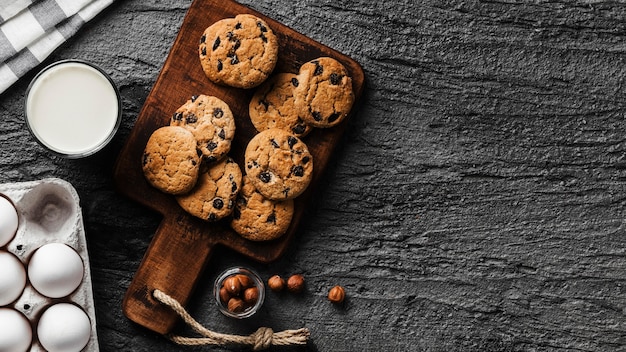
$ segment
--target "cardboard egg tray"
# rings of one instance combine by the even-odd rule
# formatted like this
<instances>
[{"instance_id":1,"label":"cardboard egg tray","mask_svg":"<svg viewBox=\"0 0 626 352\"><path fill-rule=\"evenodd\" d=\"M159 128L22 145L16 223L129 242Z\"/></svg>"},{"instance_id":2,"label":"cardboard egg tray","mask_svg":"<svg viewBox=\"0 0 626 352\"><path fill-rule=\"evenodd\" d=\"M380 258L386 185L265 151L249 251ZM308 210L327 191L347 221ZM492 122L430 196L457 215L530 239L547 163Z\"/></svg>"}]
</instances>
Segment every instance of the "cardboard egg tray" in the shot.
<instances>
[{"instance_id":1,"label":"cardboard egg tray","mask_svg":"<svg viewBox=\"0 0 626 352\"><path fill-rule=\"evenodd\" d=\"M36 333L38 319L45 309L53 304L63 302L77 304L86 312L91 322L91 334L90 339L83 351L99 351L96 329L96 322L90 268L84 228L78 195L71 184L61 179L52 178L29 182L0 184L0 193L12 201L18 211L19 225L15 237L4 247L0 248L17 256L27 268L29 259L36 249L48 243L63 243L70 246L79 254L83 261L84 269L83 279L79 287L67 297L54 299L46 297L37 292L28 282L20 297L12 303L0 308L12 308L24 314L30 321L33 331L33 342L31 346L31 352L45 351L43 347L37 342Z\"/></svg>"}]
</instances>

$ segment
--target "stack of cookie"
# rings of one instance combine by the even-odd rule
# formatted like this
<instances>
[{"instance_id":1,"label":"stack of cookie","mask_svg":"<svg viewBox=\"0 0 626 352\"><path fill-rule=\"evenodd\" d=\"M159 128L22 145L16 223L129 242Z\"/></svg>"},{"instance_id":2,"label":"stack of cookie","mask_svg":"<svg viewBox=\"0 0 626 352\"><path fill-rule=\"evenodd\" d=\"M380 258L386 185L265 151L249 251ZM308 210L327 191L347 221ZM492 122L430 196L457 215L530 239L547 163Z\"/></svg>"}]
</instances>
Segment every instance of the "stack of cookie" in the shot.
<instances>
[{"instance_id":1,"label":"stack of cookie","mask_svg":"<svg viewBox=\"0 0 626 352\"><path fill-rule=\"evenodd\" d=\"M150 184L163 192L174 195L179 205L190 214L209 221L216 221L226 217L232 213L235 198L241 187L242 173L238 165L228 155L235 132L235 123L233 115L228 105L217 97L201 95L193 97L173 113L169 125L157 129L150 137L144 150L142 164L144 175Z\"/></svg>"},{"instance_id":2,"label":"stack of cookie","mask_svg":"<svg viewBox=\"0 0 626 352\"><path fill-rule=\"evenodd\" d=\"M164 192L175 196L179 205L190 214L210 222L230 217L230 226L243 237L253 241L266 241L280 237L288 230L294 211L294 199L304 192L310 183L313 175L313 157L303 139L314 128L329 128L337 125L348 115L354 100L351 78L343 65L333 58L321 57L303 64L297 74L284 72L272 75L278 59L278 39L265 21L253 15L243 14L232 18L223 19L206 28L201 37L198 52L202 68L208 78L214 83L245 89L257 88L249 104L249 116L258 133L249 141L245 151L244 176L241 168L228 155L235 132L234 116L226 103L216 97L203 95L194 96L173 113L169 125L158 129L151 135L144 152L142 163L145 176L151 185Z\"/></svg>"}]
</instances>

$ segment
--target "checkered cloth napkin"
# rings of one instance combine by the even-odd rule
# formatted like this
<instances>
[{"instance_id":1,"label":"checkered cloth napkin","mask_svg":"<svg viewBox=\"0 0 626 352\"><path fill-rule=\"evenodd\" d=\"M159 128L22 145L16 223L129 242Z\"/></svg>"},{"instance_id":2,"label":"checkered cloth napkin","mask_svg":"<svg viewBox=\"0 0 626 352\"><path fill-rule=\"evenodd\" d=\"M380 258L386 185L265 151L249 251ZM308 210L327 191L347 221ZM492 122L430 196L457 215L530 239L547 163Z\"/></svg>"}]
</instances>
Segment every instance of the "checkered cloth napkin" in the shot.
<instances>
[{"instance_id":1,"label":"checkered cloth napkin","mask_svg":"<svg viewBox=\"0 0 626 352\"><path fill-rule=\"evenodd\" d=\"M20 78L43 61L58 47L77 32L83 25L94 17L115 0L0 0L0 94Z\"/></svg>"}]
</instances>

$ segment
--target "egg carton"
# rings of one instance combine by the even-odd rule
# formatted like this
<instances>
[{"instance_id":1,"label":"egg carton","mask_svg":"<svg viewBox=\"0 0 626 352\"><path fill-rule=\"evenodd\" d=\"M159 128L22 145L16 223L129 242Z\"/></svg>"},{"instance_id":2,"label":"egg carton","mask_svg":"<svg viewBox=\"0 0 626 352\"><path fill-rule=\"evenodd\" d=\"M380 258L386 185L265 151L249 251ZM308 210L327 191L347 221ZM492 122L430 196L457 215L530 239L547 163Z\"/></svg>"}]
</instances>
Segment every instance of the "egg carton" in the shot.
<instances>
[{"instance_id":1,"label":"egg carton","mask_svg":"<svg viewBox=\"0 0 626 352\"><path fill-rule=\"evenodd\" d=\"M73 303L81 307L89 317L91 324L91 333L89 341L83 351L99 351L96 327L96 322L89 260L81 209L79 203L79 198L76 191L71 184L66 181L56 178L49 178L36 181L28 182L0 184L0 193L9 198L17 208L19 225L15 237L1 250L6 250L19 258L23 264L27 267L29 259L35 250L48 243L63 243L73 248L79 255L83 261L84 267L83 280L77 289L67 297L59 298L49 298L42 295L33 288L28 281L24 290L19 298L11 304L0 308L12 308L24 314L28 319L33 329L33 341L30 352L46 351L35 339L38 318L45 309L53 304L62 302Z\"/></svg>"}]
</instances>

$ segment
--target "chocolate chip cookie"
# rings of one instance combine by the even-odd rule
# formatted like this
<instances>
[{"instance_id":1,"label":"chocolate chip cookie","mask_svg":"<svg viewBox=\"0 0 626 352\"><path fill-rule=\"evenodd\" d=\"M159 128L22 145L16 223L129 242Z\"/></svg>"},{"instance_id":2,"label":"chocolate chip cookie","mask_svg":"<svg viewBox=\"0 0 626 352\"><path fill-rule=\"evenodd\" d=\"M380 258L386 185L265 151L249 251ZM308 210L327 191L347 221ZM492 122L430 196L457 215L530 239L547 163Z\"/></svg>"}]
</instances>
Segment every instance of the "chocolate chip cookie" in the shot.
<instances>
[{"instance_id":1,"label":"chocolate chip cookie","mask_svg":"<svg viewBox=\"0 0 626 352\"><path fill-rule=\"evenodd\" d=\"M237 196L230 224L232 229L243 237L253 241L266 241L278 238L286 232L291 222L294 210L294 203L291 199L279 201L268 199L258 192L246 174L243 178L242 188Z\"/></svg>"},{"instance_id":2,"label":"chocolate chip cookie","mask_svg":"<svg viewBox=\"0 0 626 352\"><path fill-rule=\"evenodd\" d=\"M257 131L261 131L273 128L278 128L288 131L298 137L302 137L308 134L312 128L306 124L298 115L298 111L295 106L293 89L298 86L299 82L296 75L291 73L278 73L262 84L255 92L249 104L249 112L250 118Z\"/></svg>"},{"instance_id":3,"label":"chocolate chip cookie","mask_svg":"<svg viewBox=\"0 0 626 352\"><path fill-rule=\"evenodd\" d=\"M229 215L233 212L235 198L241 186L242 178L242 173L238 165L229 156L218 163L209 165L203 165L201 172L196 185L189 193L176 197L177 202L185 211L194 216L209 221L216 221Z\"/></svg>"},{"instance_id":4,"label":"chocolate chip cookie","mask_svg":"<svg viewBox=\"0 0 626 352\"><path fill-rule=\"evenodd\" d=\"M199 49L199 55L202 67L208 78L215 83L241 88L250 88L258 86L269 76L275 67L278 55L278 39L266 22L255 16L247 14L241 14L233 18L223 19L214 23L205 30L200 39Z\"/></svg>"},{"instance_id":5,"label":"chocolate chip cookie","mask_svg":"<svg viewBox=\"0 0 626 352\"><path fill-rule=\"evenodd\" d=\"M177 126L181 126L192 132L197 142L198 149L200 150L204 159L208 162L213 162L222 159L230 151L232 140L235 134L235 123L233 115L229 107L225 102L218 98L213 96L200 95L194 96L178 109L172 116L170 121L170 125Z\"/></svg>"},{"instance_id":6,"label":"chocolate chip cookie","mask_svg":"<svg viewBox=\"0 0 626 352\"><path fill-rule=\"evenodd\" d=\"M354 95L352 85L352 80L344 66L338 61L329 57L321 57L303 64L300 68L298 76L299 84L294 90L295 104L299 111L301 118L308 124L314 127L326 128L335 126L341 122L351 110L354 100Z\"/></svg>"},{"instance_id":7,"label":"chocolate chip cookie","mask_svg":"<svg viewBox=\"0 0 626 352\"><path fill-rule=\"evenodd\" d=\"M246 173L250 178L251 182L260 193L270 199L276 200L293 199L302 193L308 186L312 178L313 166L313 159L305 143L295 136L283 130L274 128L260 132L251 139L247 146L245 153L245 165Z\"/></svg>"},{"instance_id":8,"label":"chocolate chip cookie","mask_svg":"<svg viewBox=\"0 0 626 352\"><path fill-rule=\"evenodd\" d=\"M184 128L176 126L165 126L154 131L151 135L146 145L142 158L142 167L145 177L150 184L163 192L176 195L185 193L191 190L197 182L201 160L196 147L197 143L192 133Z\"/></svg>"}]
</instances>

